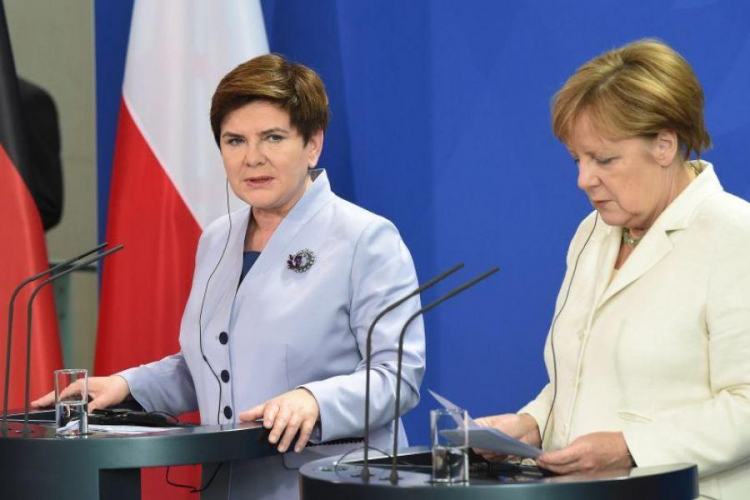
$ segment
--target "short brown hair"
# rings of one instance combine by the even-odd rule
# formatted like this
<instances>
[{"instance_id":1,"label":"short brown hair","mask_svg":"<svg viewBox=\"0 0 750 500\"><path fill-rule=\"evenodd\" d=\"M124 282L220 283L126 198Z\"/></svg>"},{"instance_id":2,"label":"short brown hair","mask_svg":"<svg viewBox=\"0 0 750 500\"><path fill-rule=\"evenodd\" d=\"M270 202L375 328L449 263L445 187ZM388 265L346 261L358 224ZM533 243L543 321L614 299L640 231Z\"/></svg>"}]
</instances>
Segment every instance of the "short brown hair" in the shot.
<instances>
[{"instance_id":1,"label":"short brown hair","mask_svg":"<svg viewBox=\"0 0 750 500\"><path fill-rule=\"evenodd\" d=\"M257 100L267 101L280 107L289 113L291 125L297 129L306 143L314 133L326 129L329 119L329 103L324 84L316 72L303 65L286 60L283 56L272 54L257 57L239 65L222 78L212 98L210 116L211 126L217 145L220 144L221 127L228 114L244 105Z\"/></svg>"},{"instance_id":2,"label":"short brown hair","mask_svg":"<svg viewBox=\"0 0 750 500\"><path fill-rule=\"evenodd\" d=\"M556 94L552 103L552 124L554 134L564 143L570 136L574 122L583 111L587 112L595 127L610 137L655 137L660 131L671 130L677 135L684 160L694 151L697 157L712 144L705 125L703 113L704 103L703 91L689 63L679 54L663 42L653 39L643 39L599 55L579 68Z\"/></svg>"}]
</instances>

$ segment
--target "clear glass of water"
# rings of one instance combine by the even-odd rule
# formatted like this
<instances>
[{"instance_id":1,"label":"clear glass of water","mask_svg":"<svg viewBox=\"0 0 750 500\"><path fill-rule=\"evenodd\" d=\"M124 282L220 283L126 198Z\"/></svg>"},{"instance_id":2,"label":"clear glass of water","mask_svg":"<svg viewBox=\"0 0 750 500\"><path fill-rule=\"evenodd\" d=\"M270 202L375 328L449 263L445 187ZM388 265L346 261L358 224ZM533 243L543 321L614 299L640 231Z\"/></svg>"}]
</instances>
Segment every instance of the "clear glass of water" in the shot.
<instances>
[{"instance_id":1,"label":"clear glass of water","mask_svg":"<svg viewBox=\"0 0 750 500\"><path fill-rule=\"evenodd\" d=\"M87 369L64 369L54 371L56 428L56 435L62 437L77 437L88 434L88 390Z\"/></svg>"},{"instance_id":2,"label":"clear glass of water","mask_svg":"<svg viewBox=\"0 0 750 500\"><path fill-rule=\"evenodd\" d=\"M468 453L468 430L467 426L468 418L467 411L460 409L437 409L430 412L431 424L432 464L432 482L449 484L469 482Z\"/></svg>"}]
</instances>

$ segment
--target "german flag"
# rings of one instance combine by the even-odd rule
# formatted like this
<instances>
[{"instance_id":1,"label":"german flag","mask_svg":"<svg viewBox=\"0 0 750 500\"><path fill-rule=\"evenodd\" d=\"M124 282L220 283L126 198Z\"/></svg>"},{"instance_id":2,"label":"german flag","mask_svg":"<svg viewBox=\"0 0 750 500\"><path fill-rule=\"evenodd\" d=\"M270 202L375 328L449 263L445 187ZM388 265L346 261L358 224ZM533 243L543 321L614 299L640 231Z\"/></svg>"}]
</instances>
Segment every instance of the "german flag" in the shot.
<instances>
[{"instance_id":1,"label":"german flag","mask_svg":"<svg viewBox=\"0 0 750 500\"><path fill-rule=\"evenodd\" d=\"M21 118L18 77L15 70L4 7L0 0L0 333L0 389L5 385L5 359L7 348L8 303L15 287L23 280L49 267L42 220L29 188L31 176L29 171ZM31 395L32 400L53 388L53 371L63 366L57 324L51 286L46 288L36 299L33 308ZM13 327L9 408L22 408L24 404L26 336L26 308L33 286L28 286L17 299Z\"/></svg>"}]
</instances>

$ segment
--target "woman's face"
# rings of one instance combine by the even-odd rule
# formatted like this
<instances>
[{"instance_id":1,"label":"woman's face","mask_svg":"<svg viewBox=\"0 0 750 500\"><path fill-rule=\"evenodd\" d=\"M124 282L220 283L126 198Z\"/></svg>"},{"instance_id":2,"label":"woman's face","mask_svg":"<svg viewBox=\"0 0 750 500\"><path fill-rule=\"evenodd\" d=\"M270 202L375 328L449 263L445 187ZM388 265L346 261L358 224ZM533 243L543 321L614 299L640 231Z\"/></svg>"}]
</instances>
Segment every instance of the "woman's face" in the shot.
<instances>
[{"instance_id":1,"label":"woman's face","mask_svg":"<svg viewBox=\"0 0 750 500\"><path fill-rule=\"evenodd\" d=\"M220 149L227 176L234 193L241 199L252 206L253 210L270 212L285 216L303 195L310 182L307 169L316 165L322 148L323 131L316 132L305 145L303 138L291 124L288 112L266 101L254 101L229 113L222 124L220 139Z\"/></svg>"},{"instance_id":2,"label":"woman's face","mask_svg":"<svg viewBox=\"0 0 750 500\"><path fill-rule=\"evenodd\" d=\"M647 230L676 195L675 173L678 169L668 168L675 157L676 139L673 133L663 132L653 139L631 138L616 140L608 139L597 132L585 112L574 123L571 136L566 145L578 167L578 185L585 193L606 224L638 230Z\"/></svg>"}]
</instances>

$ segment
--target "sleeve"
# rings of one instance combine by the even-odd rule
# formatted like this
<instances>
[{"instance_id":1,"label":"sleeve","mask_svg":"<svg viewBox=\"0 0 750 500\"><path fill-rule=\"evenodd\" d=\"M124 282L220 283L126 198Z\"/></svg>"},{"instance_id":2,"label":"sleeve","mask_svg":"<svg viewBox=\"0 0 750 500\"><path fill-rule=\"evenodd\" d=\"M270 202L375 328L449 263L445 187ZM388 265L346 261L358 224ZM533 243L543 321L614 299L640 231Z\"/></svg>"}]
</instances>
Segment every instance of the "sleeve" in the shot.
<instances>
[{"instance_id":1,"label":"sleeve","mask_svg":"<svg viewBox=\"0 0 750 500\"><path fill-rule=\"evenodd\" d=\"M522 408L516 413L521 414L528 414L532 416L536 422L540 433L541 434L546 422L551 419L550 410L552 405L553 393L553 388L551 384L547 383L537 397Z\"/></svg>"},{"instance_id":2,"label":"sleeve","mask_svg":"<svg viewBox=\"0 0 750 500\"><path fill-rule=\"evenodd\" d=\"M380 311L418 287L417 278L412 259L396 228L385 219L378 219L367 226L360 237L354 252L350 282L350 326L362 358L353 373L329 378L303 385L315 396L320 408L320 439L324 441L346 437L363 436L366 375L366 339L370 323ZM414 297L381 319L372 335L370 422L372 430L381 427L393 420L395 405L398 343L401 330L409 317L421 307L419 297ZM425 370L425 344L423 323L421 317L413 321L407 329L404 341L400 413L405 413L416 406L419 400L419 389Z\"/></svg>"},{"instance_id":3,"label":"sleeve","mask_svg":"<svg viewBox=\"0 0 750 500\"><path fill-rule=\"evenodd\" d=\"M148 364L126 370L117 374L125 379L129 386L131 394L136 401L147 411L163 411L175 415L198 410L198 404L193 379L181 352Z\"/></svg>"},{"instance_id":4,"label":"sleeve","mask_svg":"<svg viewBox=\"0 0 750 500\"><path fill-rule=\"evenodd\" d=\"M750 258L746 255L750 244L750 216L745 209L743 220L716 237L714 253L709 260L711 267L705 315L708 340L709 383L713 397L698 406L682 410L625 431L624 436L635 462L641 467L667 463L690 462L698 465L701 476L712 474L747 460L750 455Z\"/></svg>"}]
</instances>

